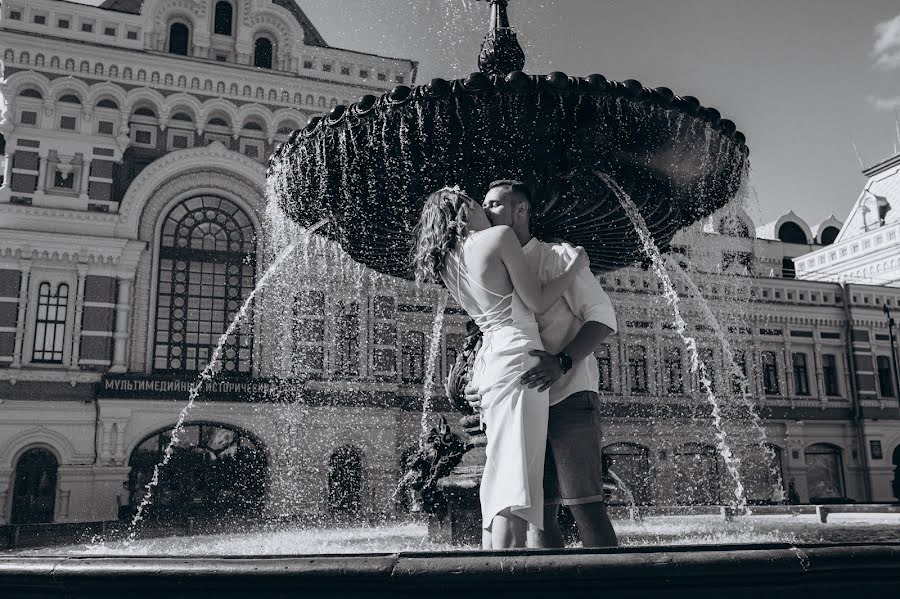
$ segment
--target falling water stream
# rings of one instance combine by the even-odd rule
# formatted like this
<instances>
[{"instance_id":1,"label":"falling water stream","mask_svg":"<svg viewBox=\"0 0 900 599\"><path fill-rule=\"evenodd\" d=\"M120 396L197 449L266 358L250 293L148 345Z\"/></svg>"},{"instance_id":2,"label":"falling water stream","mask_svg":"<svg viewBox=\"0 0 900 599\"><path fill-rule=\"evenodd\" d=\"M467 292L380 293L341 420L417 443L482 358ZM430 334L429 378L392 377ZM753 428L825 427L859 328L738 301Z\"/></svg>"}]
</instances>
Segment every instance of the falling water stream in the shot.
<instances>
[{"instance_id":1,"label":"falling water stream","mask_svg":"<svg viewBox=\"0 0 900 599\"><path fill-rule=\"evenodd\" d=\"M223 348L228 339L240 325L247 313L256 295L265 285L286 259L292 254L299 244L299 240L292 243L276 256L271 265L259 279L255 287L249 294L226 330L220 337L210 360L190 388L187 403L182 409L171 433L171 437L160 462L155 465L151 479L145 487L145 494L137 508L129 526L129 531L125 542L126 546L135 540L137 532L137 526L142 520L144 511L153 499L153 490L158 484L161 471L169 462L174 454L174 449L179 441L179 435L183 430L186 417L194 405L204 385L213 379L218 372L219 360ZM307 237L326 224L328 220L324 219L304 232Z\"/></svg>"},{"instance_id":2,"label":"falling water stream","mask_svg":"<svg viewBox=\"0 0 900 599\"><path fill-rule=\"evenodd\" d=\"M725 429L720 403L712 388L712 383L706 365L699 356L696 339L686 334L687 326L681 314L678 295L666 270L664 259L651 236L648 228L638 208L628 194L609 176L597 171L598 178L615 194L639 235L644 252L650 260L653 270L663 285L665 299L674 312L674 323L678 334L687 348L691 358L691 371L697 374L711 411L718 451L734 484L734 499L729 504L738 513L746 513L747 509L743 481L739 470L740 460L734 453L729 444L728 434Z\"/></svg>"},{"instance_id":3,"label":"falling water stream","mask_svg":"<svg viewBox=\"0 0 900 599\"><path fill-rule=\"evenodd\" d=\"M424 376L423 401L421 423L420 446L424 446L429 433L428 418L431 414L435 373L438 355L440 351L441 339L444 317L448 299L448 294L442 290L439 298L433 323L429 351Z\"/></svg>"}]
</instances>

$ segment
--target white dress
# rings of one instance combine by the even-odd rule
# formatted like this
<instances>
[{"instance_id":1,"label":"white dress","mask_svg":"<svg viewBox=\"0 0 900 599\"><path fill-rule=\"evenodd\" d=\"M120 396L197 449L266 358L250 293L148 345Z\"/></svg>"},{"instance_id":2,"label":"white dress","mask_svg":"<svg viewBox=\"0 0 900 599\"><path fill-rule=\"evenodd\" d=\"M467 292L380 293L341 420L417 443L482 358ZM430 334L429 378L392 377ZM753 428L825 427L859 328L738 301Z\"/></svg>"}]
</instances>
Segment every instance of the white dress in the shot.
<instances>
[{"instance_id":1,"label":"white dress","mask_svg":"<svg viewBox=\"0 0 900 599\"><path fill-rule=\"evenodd\" d=\"M506 508L538 528L543 530L543 476L550 393L521 385L520 376L538 363L538 358L528 355L529 350L544 350L533 312L526 307L517 293L501 294L485 288L470 276L465 265L465 243L450 252L445 271L445 284L459 305L478 305L481 313L469 315L483 332L483 341L473 366L472 381L482 394L482 420L487 434L486 461L480 488L480 498L484 529L489 528L494 517ZM497 299L491 306L481 306L470 291L475 286Z\"/></svg>"}]
</instances>

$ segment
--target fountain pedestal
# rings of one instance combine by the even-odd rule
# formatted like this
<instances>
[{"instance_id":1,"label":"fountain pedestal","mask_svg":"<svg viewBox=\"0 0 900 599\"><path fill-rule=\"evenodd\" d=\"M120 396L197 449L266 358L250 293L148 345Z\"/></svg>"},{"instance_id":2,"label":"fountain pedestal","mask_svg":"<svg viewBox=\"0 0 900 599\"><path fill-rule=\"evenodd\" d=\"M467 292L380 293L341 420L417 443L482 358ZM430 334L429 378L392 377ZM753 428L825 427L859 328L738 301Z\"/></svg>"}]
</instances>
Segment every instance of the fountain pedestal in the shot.
<instances>
[{"instance_id":1,"label":"fountain pedestal","mask_svg":"<svg viewBox=\"0 0 900 599\"><path fill-rule=\"evenodd\" d=\"M482 538L481 513L479 490L485 462L486 438L483 433L478 435L471 435L471 443L475 446L463 456L461 463L454 468L451 474L438 482L438 488L447 500L447 514L442 520L432 515L429 524L429 536L432 541L459 545L480 546ZM468 416L461 419L461 424L474 417Z\"/></svg>"}]
</instances>

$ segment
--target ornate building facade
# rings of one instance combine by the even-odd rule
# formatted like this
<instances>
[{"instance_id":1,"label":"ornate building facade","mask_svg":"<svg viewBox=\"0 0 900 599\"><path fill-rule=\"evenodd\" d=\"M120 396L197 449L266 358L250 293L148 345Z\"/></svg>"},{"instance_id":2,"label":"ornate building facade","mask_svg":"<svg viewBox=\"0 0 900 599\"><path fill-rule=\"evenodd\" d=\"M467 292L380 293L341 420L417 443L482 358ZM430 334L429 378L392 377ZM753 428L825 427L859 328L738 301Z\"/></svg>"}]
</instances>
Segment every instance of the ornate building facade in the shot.
<instances>
[{"instance_id":1,"label":"ornate building facade","mask_svg":"<svg viewBox=\"0 0 900 599\"><path fill-rule=\"evenodd\" d=\"M416 81L416 62L332 48L294 2L286 0L108 0L98 7L60 0L11 0L1 8L4 165L0 202L0 523L113 520L132 511L187 402L188 390L218 339L264 272L265 159L289 133L329 107ZM403 508L393 496L403 455L417 444L430 347L437 351L434 378L437 391L464 340L464 317L452 306L445 311L441 336L433 340L436 298L405 285L369 280L351 297L339 286L312 283L292 291L288 335L256 319L226 339L219 373L188 414L180 448L156 502L181 514L239 510L279 515L392 512ZM813 230L791 214L759 231L742 211L721 214L680 234L671 257L685 266L722 326L748 379L781 477L805 501L891 501L897 494L895 467L900 463L900 433L896 378L882 306L898 307L900 291L884 287L795 280L793 260L832 241L833 220ZM707 415L685 416L703 401L690 373L689 356L668 321L672 318L653 273L634 267L601 276L618 312L620 333L597 352L607 415L605 448L641 503L720 503L726 500ZM685 313L719 390L732 385L713 323L687 280L677 279ZM279 376L285 354L299 383L286 388ZM773 489L751 484L751 499L771 502ZM319 263L323 272L340 273L343 263L338 256ZM704 484L687 489L679 481L690 479ZM449 407L436 396L438 412Z\"/></svg>"}]
</instances>

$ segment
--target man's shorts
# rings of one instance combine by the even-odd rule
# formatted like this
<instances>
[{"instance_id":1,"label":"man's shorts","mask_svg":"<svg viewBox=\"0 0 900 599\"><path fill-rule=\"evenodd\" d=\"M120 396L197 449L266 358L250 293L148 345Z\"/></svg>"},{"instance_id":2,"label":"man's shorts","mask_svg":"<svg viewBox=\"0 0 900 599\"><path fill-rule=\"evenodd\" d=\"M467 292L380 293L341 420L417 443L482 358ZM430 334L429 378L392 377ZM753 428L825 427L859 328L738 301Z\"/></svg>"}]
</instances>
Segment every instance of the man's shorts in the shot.
<instances>
[{"instance_id":1,"label":"man's shorts","mask_svg":"<svg viewBox=\"0 0 900 599\"><path fill-rule=\"evenodd\" d=\"M544 477L544 490L545 504L578 505L605 501L602 480L602 453L599 396L596 392L582 391L573 394L549 408L548 438L546 447Z\"/></svg>"}]
</instances>

